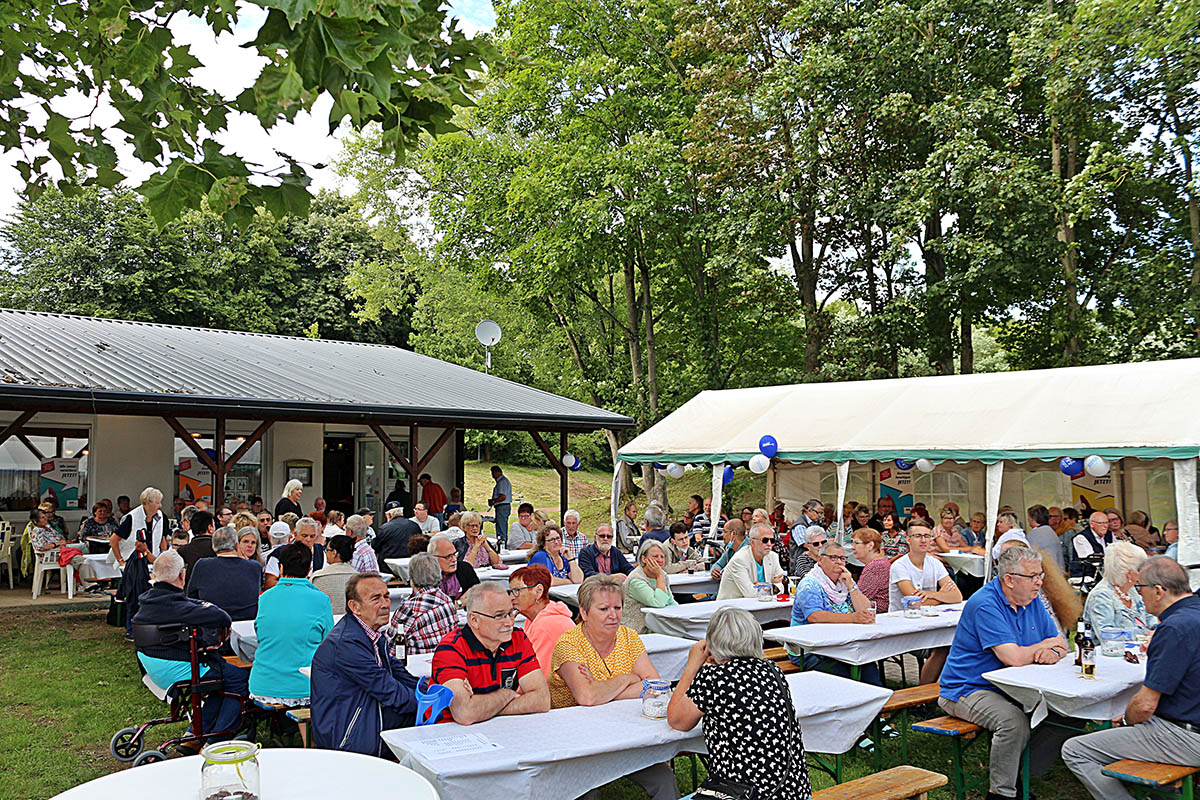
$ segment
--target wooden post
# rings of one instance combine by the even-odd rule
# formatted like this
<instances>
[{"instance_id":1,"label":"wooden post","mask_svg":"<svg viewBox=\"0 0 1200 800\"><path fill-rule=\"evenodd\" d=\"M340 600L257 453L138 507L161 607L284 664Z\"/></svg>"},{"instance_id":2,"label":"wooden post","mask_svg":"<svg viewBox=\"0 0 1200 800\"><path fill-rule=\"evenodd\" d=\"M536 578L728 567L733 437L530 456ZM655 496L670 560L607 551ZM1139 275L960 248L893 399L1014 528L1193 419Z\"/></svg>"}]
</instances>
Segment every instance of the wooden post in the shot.
<instances>
[{"instance_id":1,"label":"wooden post","mask_svg":"<svg viewBox=\"0 0 1200 800\"><path fill-rule=\"evenodd\" d=\"M420 472L417 466L420 451L418 442L419 426L411 423L409 431L409 452L410 456L408 472L410 479L410 498L413 506L420 501L421 494L418 490Z\"/></svg>"},{"instance_id":2,"label":"wooden post","mask_svg":"<svg viewBox=\"0 0 1200 800\"><path fill-rule=\"evenodd\" d=\"M558 464L560 468L559 470L560 480L560 519L561 521L568 508L568 474L569 470L563 465L562 459L568 451L568 436L565 431L560 433L560 455Z\"/></svg>"},{"instance_id":3,"label":"wooden post","mask_svg":"<svg viewBox=\"0 0 1200 800\"><path fill-rule=\"evenodd\" d=\"M214 517L224 503L225 477L227 466L225 458L225 444L226 422L225 417L216 417L215 422L214 447L216 465L218 468L213 477L213 511Z\"/></svg>"},{"instance_id":4,"label":"wooden post","mask_svg":"<svg viewBox=\"0 0 1200 800\"><path fill-rule=\"evenodd\" d=\"M0 431L0 445L1 445L20 430L35 414L35 411L26 411L21 414L11 423Z\"/></svg>"}]
</instances>

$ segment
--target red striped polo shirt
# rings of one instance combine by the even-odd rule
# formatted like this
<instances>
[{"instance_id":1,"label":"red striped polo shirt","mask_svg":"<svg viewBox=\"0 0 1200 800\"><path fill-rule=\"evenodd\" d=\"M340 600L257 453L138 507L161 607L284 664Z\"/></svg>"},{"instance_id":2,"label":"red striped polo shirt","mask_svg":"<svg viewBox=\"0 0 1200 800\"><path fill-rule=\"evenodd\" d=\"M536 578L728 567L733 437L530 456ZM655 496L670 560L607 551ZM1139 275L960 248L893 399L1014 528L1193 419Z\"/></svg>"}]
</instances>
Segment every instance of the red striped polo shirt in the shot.
<instances>
[{"instance_id":1,"label":"red striped polo shirt","mask_svg":"<svg viewBox=\"0 0 1200 800\"><path fill-rule=\"evenodd\" d=\"M495 653L489 652L477 638L467 624L445 637L435 650L431 670L432 682L439 684L456 679L465 679L475 694L486 694L502 688L517 690L520 679L532 671L540 668L534 648L520 628L514 628L511 641L501 644ZM439 721L451 721L450 711L447 707Z\"/></svg>"}]
</instances>

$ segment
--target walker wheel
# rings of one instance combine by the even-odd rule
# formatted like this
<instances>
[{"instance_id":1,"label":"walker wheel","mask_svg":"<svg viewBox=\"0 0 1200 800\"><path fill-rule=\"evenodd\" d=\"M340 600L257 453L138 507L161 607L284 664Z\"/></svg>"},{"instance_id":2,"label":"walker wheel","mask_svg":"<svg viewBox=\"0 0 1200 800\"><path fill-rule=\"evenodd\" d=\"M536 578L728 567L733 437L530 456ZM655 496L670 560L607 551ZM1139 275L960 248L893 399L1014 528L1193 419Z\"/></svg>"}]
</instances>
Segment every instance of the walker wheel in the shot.
<instances>
[{"instance_id":1,"label":"walker wheel","mask_svg":"<svg viewBox=\"0 0 1200 800\"><path fill-rule=\"evenodd\" d=\"M132 766L136 768L143 765L161 762L166 760L166 756L163 752L156 750L149 750L138 756L134 761Z\"/></svg>"},{"instance_id":2,"label":"walker wheel","mask_svg":"<svg viewBox=\"0 0 1200 800\"><path fill-rule=\"evenodd\" d=\"M116 760L123 762L130 762L135 760L142 752L144 748L144 738L138 734L137 728L128 727L120 730L113 736L110 742L110 752Z\"/></svg>"}]
</instances>

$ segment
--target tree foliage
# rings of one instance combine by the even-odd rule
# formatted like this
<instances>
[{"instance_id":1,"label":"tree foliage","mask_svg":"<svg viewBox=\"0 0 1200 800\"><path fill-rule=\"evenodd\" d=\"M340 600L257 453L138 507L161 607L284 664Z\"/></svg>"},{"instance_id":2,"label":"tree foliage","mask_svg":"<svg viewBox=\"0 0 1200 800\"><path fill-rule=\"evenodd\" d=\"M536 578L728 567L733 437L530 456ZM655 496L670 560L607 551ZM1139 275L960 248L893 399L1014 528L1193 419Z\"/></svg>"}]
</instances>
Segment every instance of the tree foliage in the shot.
<instances>
[{"instance_id":1,"label":"tree foliage","mask_svg":"<svg viewBox=\"0 0 1200 800\"><path fill-rule=\"evenodd\" d=\"M493 53L486 41L465 37L438 0L187 0L88 0L84 2L35 1L2 4L0 40L0 151L20 153L16 164L32 197L50 186L57 166L60 191L71 192L80 184L112 188L150 165L155 171L137 187L160 226L206 201L213 213L242 225L250 224L258 208L264 207L277 217L303 214L309 205L308 177L300 162L280 151L277 164L253 164L223 151L217 140L236 113L253 115L266 130L309 109L324 92L334 99L329 121L331 131L345 120L355 129L376 122L381 129L380 147L394 155L414 146L420 134L449 132L455 107L469 104L481 71ZM252 86L233 98L200 87L194 76L202 65L186 44L176 43L171 23L204 26L214 35L261 20L256 37L248 46L265 61ZM132 148L133 159L117 162L120 145Z\"/></svg>"}]
</instances>

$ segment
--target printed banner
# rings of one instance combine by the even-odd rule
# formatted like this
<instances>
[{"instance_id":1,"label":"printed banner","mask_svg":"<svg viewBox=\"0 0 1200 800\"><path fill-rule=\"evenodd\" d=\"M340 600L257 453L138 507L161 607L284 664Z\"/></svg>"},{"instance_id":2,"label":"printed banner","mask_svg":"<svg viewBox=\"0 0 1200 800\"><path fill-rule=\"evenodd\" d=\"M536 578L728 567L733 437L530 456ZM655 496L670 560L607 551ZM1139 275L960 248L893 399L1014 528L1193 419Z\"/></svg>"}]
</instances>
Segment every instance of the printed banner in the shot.
<instances>
[{"instance_id":1,"label":"printed banner","mask_svg":"<svg viewBox=\"0 0 1200 800\"><path fill-rule=\"evenodd\" d=\"M1112 471L1108 475L1093 477L1085 473L1078 477L1071 479L1071 491L1073 504L1080 512L1080 520L1086 524L1086 519L1091 511L1102 511L1106 508L1114 507L1117 488Z\"/></svg>"},{"instance_id":2,"label":"printed banner","mask_svg":"<svg viewBox=\"0 0 1200 800\"><path fill-rule=\"evenodd\" d=\"M59 509L80 509L80 489L79 458L56 458L42 462L40 473L40 500L45 501L54 497Z\"/></svg>"},{"instance_id":3,"label":"printed banner","mask_svg":"<svg viewBox=\"0 0 1200 800\"><path fill-rule=\"evenodd\" d=\"M890 497L894 500L897 510L901 517L907 517L914 503L914 469L903 470L896 467L895 462L880 462L878 468L878 481L880 489L880 496Z\"/></svg>"},{"instance_id":4,"label":"printed banner","mask_svg":"<svg viewBox=\"0 0 1200 800\"><path fill-rule=\"evenodd\" d=\"M195 458L181 458L179 462L178 475L178 494L187 504L201 499L212 502L213 498L213 478L212 471L205 466L203 462ZM206 448L206 452L215 460L215 451Z\"/></svg>"}]
</instances>

